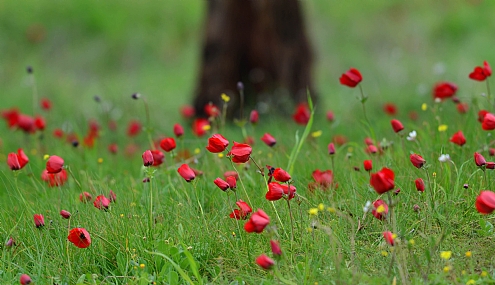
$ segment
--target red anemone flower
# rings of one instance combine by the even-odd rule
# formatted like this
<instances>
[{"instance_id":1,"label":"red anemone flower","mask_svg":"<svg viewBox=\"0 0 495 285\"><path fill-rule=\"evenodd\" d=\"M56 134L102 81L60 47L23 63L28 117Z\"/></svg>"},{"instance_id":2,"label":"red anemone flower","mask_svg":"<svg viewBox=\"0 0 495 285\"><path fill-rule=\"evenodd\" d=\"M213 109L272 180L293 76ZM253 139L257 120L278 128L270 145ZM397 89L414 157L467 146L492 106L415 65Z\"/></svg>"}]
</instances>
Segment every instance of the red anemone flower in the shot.
<instances>
[{"instance_id":1,"label":"red anemone flower","mask_svg":"<svg viewBox=\"0 0 495 285\"><path fill-rule=\"evenodd\" d=\"M326 114L326 118L329 122L333 122L335 118L333 111L329 110L329 112L328 110Z\"/></svg>"},{"instance_id":2,"label":"red anemone flower","mask_svg":"<svg viewBox=\"0 0 495 285\"><path fill-rule=\"evenodd\" d=\"M395 175L393 171L391 169L383 167L379 172L371 174L370 181L370 183L375 190L378 194L382 194L393 189L395 185L394 182Z\"/></svg>"},{"instance_id":3,"label":"red anemone flower","mask_svg":"<svg viewBox=\"0 0 495 285\"><path fill-rule=\"evenodd\" d=\"M273 174L272 175L275 180L281 182L286 182L290 180L291 178L291 176L286 171L281 168L276 168L273 172Z\"/></svg>"},{"instance_id":4,"label":"red anemone flower","mask_svg":"<svg viewBox=\"0 0 495 285\"><path fill-rule=\"evenodd\" d=\"M495 115L490 113L486 113L483 118L482 125L482 129L485 130L494 130L495 128Z\"/></svg>"},{"instance_id":5,"label":"red anemone flower","mask_svg":"<svg viewBox=\"0 0 495 285\"><path fill-rule=\"evenodd\" d=\"M307 104L305 103L300 103L296 108L294 115L293 113L293 118L296 123L300 125L306 125L308 122L310 118L310 110Z\"/></svg>"},{"instance_id":6,"label":"red anemone flower","mask_svg":"<svg viewBox=\"0 0 495 285\"><path fill-rule=\"evenodd\" d=\"M138 135L141 131L142 130L142 126L140 122L136 120L134 120L129 122L127 130L127 134L129 137L133 137Z\"/></svg>"},{"instance_id":7,"label":"red anemone flower","mask_svg":"<svg viewBox=\"0 0 495 285\"><path fill-rule=\"evenodd\" d=\"M22 274L20 277L20 284L23 285L31 284L32 281L29 275L25 274Z\"/></svg>"},{"instance_id":8,"label":"red anemone flower","mask_svg":"<svg viewBox=\"0 0 495 285\"><path fill-rule=\"evenodd\" d=\"M194 180L195 176L196 176L193 170L186 164L182 164L178 169L178 172L182 178L183 178L188 182Z\"/></svg>"},{"instance_id":9,"label":"red anemone flower","mask_svg":"<svg viewBox=\"0 0 495 285\"><path fill-rule=\"evenodd\" d=\"M42 172L41 177L42 180L48 182L48 185L51 187L57 186L61 186L68 180L68 176L66 170L64 169L58 173L53 174L48 172L45 168Z\"/></svg>"},{"instance_id":10,"label":"red anemone flower","mask_svg":"<svg viewBox=\"0 0 495 285\"><path fill-rule=\"evenodd\" d=\"M322 171L318 169L312 172L312 176L316 183L318 183L322 188L326 189L333 186L333 182L334 176L332 170L328 170Z\"/></svg>"},{"instance_id":11,"label":"red anemone flower","mask_svg":"<svg viewBox=\"0 0 495 285\"><path fill-rule=\"evenodd\" d=\"M489 111L485 110L481 110L478 112L478 116L477 120L481 123L483 122L485 115L489 113Z\"/></svg>"},{"instance_id":12,"label":"red anemone flower","mask_svg":"<svg viewBox=\"0 0 495 285\"><path fill-rule=\"evenodd\" d=\"M193 106L189 105L185 105L181 107L180 111L182 116L187 119L188 118L193 118L191 117L195 116L195 110Z\"/></svg>"},{"instance_id":13,"label":"red anemone flower","mask_svg":"<svg viewBox=\"0 0 495 285\"><path fill-rule=\"evenodd\" d=\"M169 152L176 148L176 143L174 138L165 138L161 140L160 145L160 146L164 151Z\"/></svg>"},{"instance_id":14,"label":"red anemone flower","mask_svg":"<svg viewBox=\"0 0 495 285\"><path fill-rule=\"evenodd\" d=\"M425 188L425 186L424 182L422 178L417 178L415 181L415 185L417 190L421 192L424 192Z\"/></svg>"},{"instance_id":15,"label":"red anemone flower","mask_svg":"<svg viewBox=\"0 0 495 285\"><path fill-rule=\"evenodd\" d=\"M394 234L391 234L393 233L389 231L385 231L384 233L383 231L383 236L385 240L387 243L388 244L392 246L394 245Z\"/></svg>"},{"instance_id":16,"label":"red anemone flower","mask_svg":"<svg viewBox=\"0 0 495 285\"><path fill-rule=\"evenodd\" d=\"M41 116L36 116L34 120L34 124L36 128L36 129L40 130L44 130L46 126L46 124L45 119Z\"/></svg>"},{"instance_id":17,"label":"red anemone flower","mask_svg":"<svg viewBox=\"0 0 495 285\"><path fill-rule=\"evenodd\" d=\"M480 153L476 152L474 154L474 158L475 162L478 167L484 166L486 164L486 160L485 159Z\"/></svg>"},{"instance_id":18,"label":"red anemone flower","mask_svg":"<svg viewBox=\"0 0 495 285\"><path fill-rule=\"evenodd\" d=\"M421 158L423 157L417 154L411 154L410 156L410 160L411 162L415 167L419 169L420 168L426 163L425 159Z\"/></svg>"},{"instance_id":19,"label":"red anemone flower","mask_svg":"<svg viewBox=\"0 0 495 285\"><path fill-rule=\"evenodd\" d=\"M17 170L21 169L29 162L29 158L27 156L24 152L22 148L17 149L17 154L15 153L11 153L8 155L7 162L8 165L11 170Z\"/></svg>"},{"instance_id":20,"label":"red anemone flower","mask_svg":"<svg viewBox=\"0 0 495 285\"><path fill-rule=\"evenodd\" d=\"M265 133L261 138L261 139L264 143L270 147L272 147L276 144L276 140L271 134L267 133Z\"/></svg>"},{"instance_id":21,"label":"red anemone flower","mask_svg":"<svg viewBox=\"0 0 495 285\"><path fill-rule=\"evenodd\" d=\"M268 216L263 210L259 209L258 210L258 211L252 214L250 218L246 223L244 226L244 230L245 228L246 232L250 233L254 232L259 233L263 232L264 228L270 223L270 220Z\"/></svg>"},{"instance_id":22,"label":"red anemone flower","mask_svg":"<svg viewBox=\"0 0 495 285\"><path fill-rule=\"evenodd\" d=\"M113 144L108 145L108 151L112 154L117 154L118 150L118 145L115 143L111 143Z\"/></svg>"},{"instance_id":23,"label":"red anemone flower","mask_svg":"<svg viewBox=\"0 0 495 285\"><path fill-rule=\"evenodd\" d=\"M92 200L92 195L88 192L84 192L79 195L79 197L80 201L84 203L88 202Z\"/></svg>"},{"instance_id":24,"label":"red anemone flower","mask_svg":"<svg viewBox=\"0 0 495 285\"><path fill-rule=\"evenodd\" d=\"M224 151L229 144L229 141L224 137L220 134L216 134L212 135L208 140L208 144L205 148L212 153L219 153Z\"/></svg>"},{"instance_id":25,"label":"red anemone flower","mask_svg":"<svg viewBox=\"0 0 495 285\"><path fill-rule=\"evenodd\" d=\"M274 260L273 260L265 254L262 254L256 258L256 263L261 267L266 270L268 270L272 268L275 263Z\"/></svg>"},{"instance_id":26,"label":"red anemone flower","mask_svg":"<svg viewBox=\"0 0 495 285\"><path fill-rule=\"evenodd\" d=\"M480 193L477 197L475 203L476 208L480 214L491 214L495 209L495 193L492 192L487 190L484 190L480 192Z\"/></svg>"},{"instance_id":27,"label":"red anemone flower","mask_svg":"<svg viewBox=\"0 0 495 285\"><path fill-rule=\"evenodd\" d=\"M362 76L358 69L353 68L351 68L340 76L340 83L349 87L353 88L357 86L362 80Z\"/></svg>"},{"instance_id":28,"label":"red anemone flower","mask_svg":"<svg viewBox=\"0 0 495 285\"><path fill-rule=\"evenodd\" d=\"M46 98L42 98L40 102L40 104L43 110L49 111L51 109L52 105L51 101L50 100Z\"/></svg>"},{"instance_id":29,"label":"red anemone flower","mask_svg":"<svg viewBox=\"0 0 495 285\"><path fill-rule=\"evenodd\" d=\"M373 202L373 206L372 213L376 218L380 220L384 220L388 214L389 210L388 205L382 200L380 199Z\"/></svg>"},{"instance_id":30,"label":"red anemone flower","mask_svg":"<svg viewBox=\"0 0 495 285\"><path fill-rule=\"evenodd\" d=\"M395 104L391 103L385 103L383 107L384 112L388 115L395 116L397 113L397 108Z\"/></svg>"},{"instance_id":31,"label":"red anemone flower","mask_svg":"<svg viewBox=\"0 0 495 285\"><path fill-rule=\"evenodd\" d=\"M93 204L97 209L104 210L108 209L110 202L110 200L103 195L98 195L100 196L97 196Z\"/></svg>"},{"instance_id":32,"label":"red anemone flower","mask_svg":"<svg viewBox=\"0 0 495 285\"><path fill-rule=\"evenodd\" d=\"M152 152L150 150L146 150L142 155L143 165L146 167L152 166L154 162L154 160Z\"/></svg>"},{"instance_id":33,"label":"red anemone flower","mask_svg":"<svg viewBox=\"0 0 495 285\"><path fill-rule=\"evenodd\" d=\"M236 205L240 208L238 209L234 209L232 213L228 216L230 216L230 218L234 218L238 220L241 219L246 219L247 217L252 211L251 207L245 202L242 200L240 200L236 202Z\"/></svg>"},{"instance_id":34,"label":"red anemone flower","mask_svg":"<svg viewBox=\"0 0 495 285\"><path fill-rule=\"evenodd\" d=\"M69 219L71 217L71 213L65 210L61 210L60 213L61 216L65 219Z\"/></svg>"},{"instance_id":35,"label":"red anemone flower","mask_svg":"<svg viewBox=\"0 0 495 285\"><path fill-rule=\"evenodd\" d=\"M49 157L46 163L46 169L48 173L53 174L60 172L61 172L64 164L64 160L60 157L55 155L53 155Z\"/></svg>"},{"instance_id":36,"label":"red anemone flower","mask_svg":"<svg viewBox=\"0 0 495 285\"><path fill-rule=\"evenodd\" d=\"M334 143L329 143L328 147L328 151L329 155L331 155L335 154L335 147Z\"/></svg>"},{"instance_id":37,"label":"red anemone flower","mask_svg":"<svg viewBox=\"0 0 495 285\"><path fill-rule=\"evenodd\" d=\"M403 124L398 120L397 119L393 119L392 121L391 119L391 124L394 131L395 132L397 133L403 130L404 128Z\"/></svg>"},{"instance_id":38,"label":"red anemone flower","mask_svg":"<svg viewBox=\"0 0 495 285\"><path fill-rule=\"evenodd\" d=\"M207 116L210 117L214 118L219 116L221 112L220 113L220 109L217 106L210 102L210 103L204 106L204 111Z\"/></svg>"},{"instance_id":39,"label":"red anemone flower","mask_svg":"<svg viewBox=\"0 0 495 285\"><path fill-rule=\"evenodd\" d=\"M250 123L254 125L258 123L259 117L258 111L256 110L252 110L250 114L249 121L250 119Z\"/></svg>"},{"instance_id":40,"label":"red anemone flower","mask_svg":"<svg viewBox=\"0 0 495 285\"><path fill-rule=\"evenodd\" d=\"M80 248L86 248L90 246L91 242L91 238L89 233L88 233L86 229L82 228L74 228L72 229L71 229L68 236L68 240L72 243L77 247Z\"/></svg>"},{"instance_id":41,"label":"red anemone flower","mask_svg":"<svg viewBox=\"0 0 495 285\"><path fill-rule=\"evenodd\" d=\"M236 188L236 184L237 180L235 176L229 176L226 178L226 182L230 185L228 186L232 189L235 189Z\"/></svg>"},{"instance_id":42,"label":"red anemone flower","mask_svg":"<svg viewBox=\"0 0 495 285\"><path fill-rule=\"evenodd\" d=\"M115 204L116 200L116 195L113 190L110 190L109 193L109 198L110 202L114 202Z\"/></svg>"},{"instance_id":43,"label":"red anemone flower","mask_svg":"<svg viewBox=\"0 0 495 285\"><path fill-rule=\"evenodd\" d=\"M234 163L244 163L248 161L252 152L252 150L251 145L234 142L234 144L231 150L228 154L228 156L231 156Z\"/></svg>"},{"instance_id":44,"label":"red anemone flower","mask_svg":"<svg viewBox=\"0 0 495 285\"><path fill-rule=\"evenodd\" d=\"M44 216L41 214L34 214L33 217L35 225L38 228L43 227L45 224L44 220Z\"/></svg>"},{"instance_id":45,"label":"red anemone flower","mask_svg":"<svg viewBox=\"0 0 495 285\"><path fill-rule=\"evenodd\" d=\"M478 81L484 81L487 77L491 76L492 71L490 66L487 61L484 61L483 67L477 66L474 69L469 75L469 78Z\"/></svg>"},{"instance_id":46,"label":"red anemone flower","mask_svg":"<svg viewBox=\"0 0 495 285\"><path fill-rule=\"evenodd\" d=\"M372 160L364 160L363 165L365 170L369 172L370 171L372 170Z\"/></svg>"},{"instance_id":47,"label":"red anemone flower","mask_svg":"<svg viewBox=\"0 0 495 285\"><path fill-rule=\"evenodd\" d=\"M230 187L229 183L220 178L216 178L214 181L215 185L223 191L225 191L230 188Z\"/></svg>"},{"instance_id":48,"label":"red anemone flower","mask_svg":"<svg viewBox=\"0 0 495 285\"><path fill-rule=\"evenodd\" d=\"M279 242L275 240L270 240L270 244L272 252L274 256L278 256L282 255L281 247Z\"/></svg>"},{"instance_id":49,"label":"red anemone flower","mask_svg":"<svg viewBox=\"0 0 495 285\"><path fill-rule=\"evenodd\" d=\"M466 140L464 135L462 131L458 131L450 138L450 142L451 142L457 145L462 146L466 143Z\"/></svg>"},{"instance_id":50,"label":"red anemone flower","mask_svg":"<svg viewBox=\"0 0 495 285\"><path fill-rule=\"evenodd\" d=\"M458 88L454 83L448 82L440 82L435 85L433 89L433 93L434 99L439 99L443 100L451 97L454 96Z\"/></svg>"},{"instance_id":51,"label":"red anemone flower","mask_svg":"<svg viewBox=\"0 0 495 285\"><path fill-rule=\"evenodd\" d=\"M193 123L193 131L196 136L200 137L206 134L206 131L210 129L210 124L208 120L203 118L197 118Z\"/></svg>"},{"instance_id":52,"label":"red anemone flower","mask_svg":"<svg viewBox=\"0 0 495 285\"><path fill-rule=\"evenodd\" d=\"M468 103L462 102L460 104L459 102L456 106L457 111L461 114L464 114L468 112L469 107Z\"/></svg>"},{"instance_id":53,"label":"red anemone flower","mask_svg":"<svg viewBox=\"0 0 495 285\"><path fill-rule=\"evenodd\" d=\"M183 128L180 124L176 123L173 127L173 130L174 134L177 138L181 137L184 133L184 129Z\"/></svg>"},{"instance_id":54,"label":"red anemone flower","mask_svg":"<svg viewBox=\"0 0 495 285\"><path fill-rule=\"evenodd\" d=\"M224 174L225 179L226 179L230 176L236 177L235 178L237 181L239 178L239 174L235 171L226 171Z\"/></svg>"},{"instance_id":55,"label":"red anemone flower","mask_svg":"<svg viewBox=\"0 0 495 285\"><path fill-rule=\"evenodd\" d=\"M164 154L159 150L158 150L154 149L156 150L151 150L151 151L153 158L153 162L152 166L156 166L155 167L160 165L164 162L165 158Z\"/></svg>"},{"instance_id":56,"label":"red anemone flower","mask_svg":"<svg viewBox=\"0 0 495 285\"><path fill-rule=\"evenodd\" d=\"M284 184L280 184L276 182L272 182L268 184L269 191L266 193L265 198L270 201L275 201L287 196L288 201L295 197L296 188L294 186L290 185L290 189L289 186Z\"/></svg>"}]
</instances>

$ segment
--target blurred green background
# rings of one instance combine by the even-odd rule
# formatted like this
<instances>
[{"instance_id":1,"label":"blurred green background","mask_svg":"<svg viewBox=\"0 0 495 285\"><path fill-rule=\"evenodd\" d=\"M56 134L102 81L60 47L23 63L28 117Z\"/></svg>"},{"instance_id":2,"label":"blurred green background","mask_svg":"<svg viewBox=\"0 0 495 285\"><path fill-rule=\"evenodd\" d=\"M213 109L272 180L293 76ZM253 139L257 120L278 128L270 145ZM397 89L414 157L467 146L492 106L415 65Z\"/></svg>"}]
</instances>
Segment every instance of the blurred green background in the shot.
<instances>
[{"instance_id":1,"label":"blurred green background","mask_svg":"<svg viewBox=\"0 0 495 285\"><path fill-rule=\"evenodd\" d=\"M31 91L25 68L29 65L33 66L40 96L52 99L58 113L71 117L76 108L79 116L92 117L97 110L92 96L97 95L126 111L131 93L139 92L148 97L152 104L152 116L166 121L178 118L178 106L189 102L195 90L206 5L206 1L194 0L170 1L145 0L139 1L106 0L64 1L0 0L0 109L18 105L23 112L32 114ZM469 80L467 76L475 66L487 60L495 66L495 16L495 1L427 0L396 1L386 0L365 1L361 0L306 0L301 2L316 56L314 71L317 89L323 99L317 107L320 111L330 109L343 118L353 115L347 111L358 107L357 90L344 87L338 84L339 75L351 66L360 69L364 78L362 85L368 95L370 107L378 109L386 101L395 102L399 107L400 117L426 100L431 100L431 87L437 80L449 80L459 84L459 97L464 100L484 91L485 85Z\"/></svg>"}]
</instances>

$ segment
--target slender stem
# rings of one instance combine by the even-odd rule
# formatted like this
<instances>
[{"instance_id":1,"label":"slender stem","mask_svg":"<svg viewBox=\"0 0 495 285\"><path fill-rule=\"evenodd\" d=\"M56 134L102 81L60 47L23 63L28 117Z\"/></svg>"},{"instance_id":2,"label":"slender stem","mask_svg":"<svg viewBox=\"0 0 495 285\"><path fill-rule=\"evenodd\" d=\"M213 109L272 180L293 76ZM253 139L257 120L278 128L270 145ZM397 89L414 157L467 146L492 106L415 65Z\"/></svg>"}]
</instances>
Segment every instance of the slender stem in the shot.
<instances>
[{"instance_id":1,"label":"slender stem","mask_svg":"<svg viewBox=\"0 0 495 285\"><path fill-rule=\"evenodd\" d=\"M261 175L264 176L264 169L259 166L253 158L254 157L250 156L250 160L253 162L260 172Z\"/></svg>"},{"instance_id":2,"label":"slender stem","mask_svg":"<svg viewBox=\"0 0 495 285\"><path fill-rule=\"evenodd\" d=\"M240 94L240 120L243 120L244 119L243 115L244 101L244 90L242 89L239 90Z\"/></svg>"},{"instance_id":3,"label":"slender stem","mask_svg":"<svg viewBox=\"0 0 495 285\"><path fill-rule=\"evenodd\" d=\"M370 132L371 138L372 136L373 141L376 141L376 138L373 129L371 128L371 124L369 120L367 115L365 106L365 102L367 98L365 96L361 85L359 85L359 87L361 95L360 101L362 105L363 113L363 115L367 124L368 128Z\"/></svg>"},{"instance_id":4,"label":"slender stem","mask_svg":"<svg viewBox=\"0 0 495 285\"><path fill-rule=\"evenodd\" d=\"M290 202L289 198L287 198L287 204L289 212L290 219L291 225L291 250L292 250L294 238L294 224L293 217L291 209ZM290 185L289 186L290 188Z\"/></svg>"},{"instance_id":5,"label":"slender stem","mask_svg":"<svg viewBox=\"0 0 495 285\"><path fill-rule=\"evenodd\" d=\"M36 83L34 74L32 72L29 77L30 77L31 84L33 97L33 115L36 114L38 105L38 95Z\"/></svg>"},{"instance_id":6,"label":"slender stem","mask_svg":"<svg viewBox=\"0 0 495 285\"><path fill-rule=\"evenodd\" d=\"M484 80L486 81L487 89L487 98L490 103L490 94L491 96L490 92L490 88L488 79ZM494 105L495 107L495 103L494 101Z\"/></svg>"},{"instance_id":7,"label":"slender stem","mask_svg":"<svg viewBox=\"0 0 495 285\"><path fill-rule=\"evenodd\" d=\"M151 149L154 150L156 149L152 139L151 132L151 127L150 122L151 122L150 118L150 114L149 107L147 101L143 96L142 99L144 104L146 117L146 131L150 145Z\"/></svg>"},{"instance_id":8,"label":"slender stem","mask_svg":"<svg viewBox=\"0 0 495 285\"><path fill-rule=\"evenodd\" d=\"M153 237L152 236L152 231L154 222L153 221L153 186L152 188L153 180L154 180L152 176L153 175L148 175L150 181L149 181L150 199L150 204L149 223L149 238Z\"/></svg>"},{"instance_id":9,"label":"slender stem","mask_svg":"<svg viewBox=\"0 0 495 285\"><path fill-rule=\"evenodd\" d=\"M69 172L69 173L76 183L81 190L82 190L82 187L78 180L75 177L75 176L72 171L70 167L67 167L67 169Z\"/></svg>"}]
</instances>

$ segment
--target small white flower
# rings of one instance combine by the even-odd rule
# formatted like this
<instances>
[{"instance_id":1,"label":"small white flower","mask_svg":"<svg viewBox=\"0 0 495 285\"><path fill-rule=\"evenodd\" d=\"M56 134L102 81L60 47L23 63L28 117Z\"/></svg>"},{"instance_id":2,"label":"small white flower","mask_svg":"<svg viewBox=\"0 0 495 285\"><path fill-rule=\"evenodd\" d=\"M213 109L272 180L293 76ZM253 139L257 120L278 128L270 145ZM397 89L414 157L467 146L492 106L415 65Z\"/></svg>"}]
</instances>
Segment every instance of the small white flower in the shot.
<instances>
[{"instance_id":1,"label":"small white flower","mask_svg":"<svg viewBox=\"0 0 495 285\"><path fill-rule=\"evenodd\" d=\"M370 212L369 211L371 206L371 202L369 201L368 200L363 208L364 213Z\"/></svg>"},{"instance_id":2,"label":"small white flower","mask_svg":"<svg viewBox=\"0 0 495 285\"><path fill-rule=\"evenodd\" d=\"M447 162L451 160L449 154L440 154L442 155L438 158L440 162Z\"/></svg>"},{"instance_id":3,"label":"small white flower","mask_svg":"<svg viewBox=\"0 0 495 285\"><path fill-rule=\"evenodd\" d=\"M410 132L407 138L408 141L413 141L415 140L417 136L417 132L414 130L411 132Z\"/></svg>"}]
</instances>

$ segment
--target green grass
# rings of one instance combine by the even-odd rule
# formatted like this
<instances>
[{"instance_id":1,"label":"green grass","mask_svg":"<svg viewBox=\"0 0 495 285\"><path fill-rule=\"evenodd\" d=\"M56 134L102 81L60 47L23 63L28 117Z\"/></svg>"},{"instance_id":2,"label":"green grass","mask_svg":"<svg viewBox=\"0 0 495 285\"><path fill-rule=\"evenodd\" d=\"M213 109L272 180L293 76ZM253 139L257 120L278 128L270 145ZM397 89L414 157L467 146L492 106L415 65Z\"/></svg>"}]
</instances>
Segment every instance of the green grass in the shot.
<instances>
[{"instance_id":1,"label":"green grass","mask_svg":"<svg viewBox=\"0 0 495 285\"><path fill-rule=\"evenodd\" d=\"M193 1L162 2L96 1L47 3L27 1L0 1L0 109L18 107L23 113L32 114L32 88L24 67L32 64L39 96L50 98L55 104L51 112L42 112L48 123L44 134L26 135L0 124L0 236L0 284L17 284L20 274L27 273L38 284L177 284L391 284L395 279L401 285L403 276L411 284L456 284L465 284L472 279L478 284L494 284L493 216L480 216L473 204L480 190L494 189L492 170L482 171L473 163L473 152L481 152L487 159L492 134L482 130L475 117L479 109L495 110L479 94L486 91L486 85L466 78L473 68L486 60L494 65L493 2L369 1L304 1L308 27L318 58L314 71L321 100L316 106L312 131L295 156L296 136L302 139L305 127L263 113L257 127L247 126L247 133L255 138L252 155L258 164L285 167L293 160L291 175L299 197L290 201L294 217L294 238L291 242L291 224L286 201L266 201L266 179L256 172L255 164L236 165L205 150L208 136L218 131L231 141L243 141L242 131L233 124L212 131L200 139L191 134L190 122L179 118L179 107L189 101L194 91L205 4ZM195 157L189 164L205 173L188 184L176 173L181 161L166 154L166 162L155 170L150 184L141 182L149 172L142 165L140 154L150 148L145 131L131 139L124 134L127 123L134 118L146 122L142 100L134 101L129 96L138 91L149 101L152 137L171 136L173 123L180 122L187 128L183 141L178 141L178 151L188 149ZM361 168L364 159L373 159L373 173L386 166L394 170L399 195L392 194L393 217L382 222L363 212L363 205L380 197L369 185L369 174ZM358 90L340 86L337 78L351 66L361 69L364 79L361 85L370 99L365 103L376 140L393 143L382 155L367 156L363 139L370 135L361 112ZM245 233L244 222L228 218L237 198L248 202L254 211L262 208L272 220L264 234ZM437 105L431 98L431 87L439 80L451 80L459 85L458 97L471 105L468 114L459 114L450 100ZM44 154L61 156L72 173L63 187L49 187L39 178L45 166ZM94 148L76 147L51 135L55 127L76 132L82 139L88 128L88 119L96 119L102 127ZM253 260L263 252L271 256L269 239L279 239L283 253L274 270L263 271ZM312 171L333 169L338 189L309 191ZM107 212L79 201L79 194L86 190L94 196L107 195L112 189L118 196ZM221 192L212 181L235 167L239 174L237 194ZM67 241L68 229L83 226L91 234L92 246L80 250ZM381 109L384 102L393 102L400 108L397 117L406 125L402 138L392 131L389 118ZM24 169L13 173L5 163L8 153L14 152L23 147L31 161ZM45 29L45 39L35 44L26 39L26 30L35 23ZM349 141L338 148L332 159L325 148L335 135L345 135ZM416 169L409 161L409 153L420 153L427 161L426 169ZM451 134L462 129L468 142L462 148L449 142ZM397 244L392 248L384 242L382 232L388 230L398 234ZM258 139L268 131L278 140L272 149ZM425 193L417 193L413 181L421 176L427 184ZM46 226L35 229L32 214L44 214ZM326 122L324 112L331 108L337 117L334 123ZM118 155L111 155L106 148L111 142L119 145ZM63 220L58 213L62 208L74 214L70 220ZM404 139L411 130L419 132L416 143ZM118 122L116 133L106 128L109 118ZM441 153L450 153L452 163L439 163ZM137 145L137 152L127 156L124 149L131 144ZM307 212L322 203L325 209L312 216ZM440 258L440 251L453 251L450 261ZM3 244L12 236L17 244L12 249ZM408 117L410 110L419 113L416 122ZM449 126L445 132L437 131L440 123ZM94 94L103 98L100 104L93 100ZM320 130L322 135L314 138L312 132ZM420 110L423 102L429 108ZM473 257L464 257L469 250Z\"/></svg>"}]
</instances>

